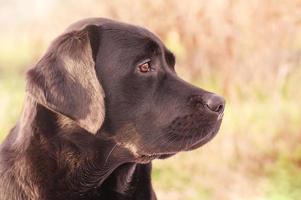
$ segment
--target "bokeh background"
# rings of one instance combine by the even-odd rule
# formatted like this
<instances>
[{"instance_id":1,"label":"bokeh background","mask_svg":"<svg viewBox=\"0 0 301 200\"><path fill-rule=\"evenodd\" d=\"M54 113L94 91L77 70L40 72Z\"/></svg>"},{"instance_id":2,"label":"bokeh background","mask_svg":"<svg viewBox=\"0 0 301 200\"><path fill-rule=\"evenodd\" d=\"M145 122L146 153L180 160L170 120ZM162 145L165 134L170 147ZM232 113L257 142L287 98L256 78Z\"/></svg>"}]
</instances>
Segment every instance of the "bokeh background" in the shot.
<instances>
[{"instance_id":1,"label":"bokeh background","mask_svg":"<svg viewBox=\"0 0 301 200\"><path fill-rule=\"evenodd\" d=\"M200 149L187 153L181 153L169 159L154 161L153 182L160 200L301 200L301 0L295 0L169 0L146 0L132 1L110 0L76 0L0 0L0 140L3 140L10 128L15 124L21 111L24 98L25 71L36 63L52 40L71 23L82 18L99 16L106 17L144 26L156 33L177 56L177 70L180 76L194 84L225 96L227 103L223 124L219 133L214 140Z\"/></svg>"}]
</instances>

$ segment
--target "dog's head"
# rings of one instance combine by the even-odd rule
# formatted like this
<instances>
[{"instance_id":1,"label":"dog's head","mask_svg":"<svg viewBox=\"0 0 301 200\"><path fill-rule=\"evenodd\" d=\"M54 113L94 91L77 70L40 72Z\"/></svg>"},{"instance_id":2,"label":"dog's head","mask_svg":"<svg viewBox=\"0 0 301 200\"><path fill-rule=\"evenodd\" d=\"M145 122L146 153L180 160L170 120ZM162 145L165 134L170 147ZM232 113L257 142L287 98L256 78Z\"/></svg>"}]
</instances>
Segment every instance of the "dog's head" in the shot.
<instances>
[{"instance_id":1,"label":"dog's head","mask_svg":"<svg viewBox=\"0 0 301 200\"><path fill-rule=\"evenodd\" d=\"M68 28L66 32L55 40L44 56L33 69L28 72L27 92L39 103L51 110L63 116L97 137L110 137L119 145L124 147L133 153L141 162L148 161L154 158L164 158L181 151L192 150L208 142L217 132L220 126L224 109L224 99L217 95L191 85L178 77L175 71L175 57L164 45L159 38L144 28L139 27L104 19L87 19L79 22Z\"/></svg>"}]
</instances>

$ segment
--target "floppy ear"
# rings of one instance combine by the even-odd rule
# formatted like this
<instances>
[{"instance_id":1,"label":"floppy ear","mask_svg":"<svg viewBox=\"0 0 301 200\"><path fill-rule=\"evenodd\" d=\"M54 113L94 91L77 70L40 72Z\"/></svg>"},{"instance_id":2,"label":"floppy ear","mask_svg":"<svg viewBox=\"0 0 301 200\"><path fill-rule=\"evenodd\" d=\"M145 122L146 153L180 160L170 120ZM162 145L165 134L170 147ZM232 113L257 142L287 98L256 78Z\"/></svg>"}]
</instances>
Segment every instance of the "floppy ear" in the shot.
<instances>
[{"instance_id":1,"label":"floppy ear","mask_svg":"<svg viewBox=\"0 0 301 200\"><path fill-rule=\"evenodd\" d=\"M29 94L40 104L55 112L59 113L73 120L81 127L92 133L96 133L100 128L103 122L105 113L104 102L104 92L96 74L94 60L98 51L99 41L98 27L91 25L79 30L65 33L54 40L49 49L35 67L28 71L27 76L27 84L26 89Z\"/></svg>"}]
</instances>

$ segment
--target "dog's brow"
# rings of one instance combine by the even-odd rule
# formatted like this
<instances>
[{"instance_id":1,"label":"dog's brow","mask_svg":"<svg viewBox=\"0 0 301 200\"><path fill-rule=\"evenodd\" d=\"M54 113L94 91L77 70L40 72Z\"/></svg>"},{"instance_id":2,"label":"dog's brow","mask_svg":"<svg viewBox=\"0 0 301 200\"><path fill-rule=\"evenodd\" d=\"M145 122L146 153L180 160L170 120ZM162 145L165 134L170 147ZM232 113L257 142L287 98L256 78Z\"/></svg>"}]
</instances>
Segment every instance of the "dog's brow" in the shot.
<instances>
[{"instance_id":1,"label":"dog's brow","mask_svg":"<svg viewBox=\"0 0 301 200\"><path fill-rule=\"evenodd\" d=\"M147 39L149 40L147 43L146 47L148 51L152 53L156 51L160 50L160 48L159 44L158 44L153 40L151 38Z\"/></svg>"}]
</instances>

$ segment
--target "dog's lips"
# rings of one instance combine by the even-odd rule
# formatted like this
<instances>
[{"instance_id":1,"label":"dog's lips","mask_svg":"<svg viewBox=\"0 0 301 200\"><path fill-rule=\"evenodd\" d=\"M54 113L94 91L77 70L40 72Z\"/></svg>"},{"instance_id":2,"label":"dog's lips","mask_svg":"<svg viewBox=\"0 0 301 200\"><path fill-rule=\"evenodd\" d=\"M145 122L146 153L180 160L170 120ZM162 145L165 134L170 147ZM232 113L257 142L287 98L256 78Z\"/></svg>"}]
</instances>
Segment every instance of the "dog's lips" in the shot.
<instances>
[{"instance_id":1,"label":"dog's lips","mask_svg":"<svg viewBox=\"0 0 301 200\"><path fill-rule=\"evenodd\" d=\"M185 151L189 151L194 150L204 145L208 142L216 135L217 131L216 132L212 132L208 134L203 138L200 139L202 140L197 141L191 145L191 146L186 149L185 150Z\"/></svg>"},{"instance_id":2,"label":"dog's lips","mask_svg":"<svg viewBox=\"0 0 301 200\"><path fill-rule=\"evenodd\" d=\"M199 140L198 140L187 148L187 149L184 150L186 151L190 151L198 148L202 146L208 142L215 137L215 136L218 132L222 121L223 114L224 113L220 114L218 118L217 123L213 130L210 132L204 137L203 137Z\"/></svg>"},{"instance_id":3,"label":"dog's lips","mask_svg":"<svg viewBox=\"0 0 301 200\"><path fill-rule=\"evenodd\" d=\"M148 163L155 159L164 159L172 156L178 153L178 152L189 151L196 149L202 146L211 140L217 133L220 127L223 116L223 113L217 116L216 121L213 123L211 128L206 131L208 133L204 133L199 135L201 137L197 137L197 135L189 135L191 134L186 135L185 140L181 139L180 141L190 141L195 137L196 140L191 143L192 144L187 145L179 144L173 147L183 147L181 148L172 148L172 146L165 148L166 146L163 148L158 147L157 150L162 149L160 150L164 150L161 152L157 152L152 149L147 149L140 147L142 146L128 145L122 145L124 146L132 152L135 156L135 162L140 163Z\"/></svg>"}]
</instances>

